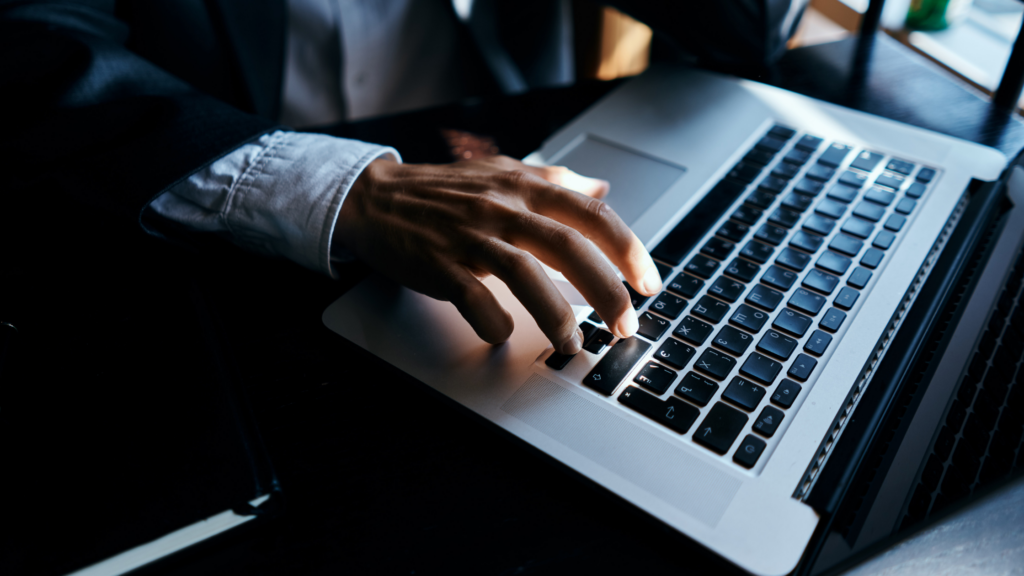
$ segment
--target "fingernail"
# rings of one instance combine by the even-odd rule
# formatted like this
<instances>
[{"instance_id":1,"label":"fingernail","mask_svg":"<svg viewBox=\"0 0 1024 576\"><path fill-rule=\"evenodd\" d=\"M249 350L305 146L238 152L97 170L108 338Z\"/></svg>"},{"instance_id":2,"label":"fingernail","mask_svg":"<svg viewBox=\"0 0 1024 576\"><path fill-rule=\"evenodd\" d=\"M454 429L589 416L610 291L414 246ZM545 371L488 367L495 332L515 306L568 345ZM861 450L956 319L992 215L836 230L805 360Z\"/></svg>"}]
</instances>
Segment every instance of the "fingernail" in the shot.
<instances>
[{"instance_id":1,"label":"fingernail","mask_svg":"<svg viewBox=\"0 0 1024 576\"><path fill-rule=\"evenodd\" d=\"M658 292L662 289L662 280L656 266L652 266L646 272L641 282L642 288L647 295L652 295Z\"/></svg>"},{"instance_id":2,"label":"fingernail","mask_svg":"<svg viewBox=\"0 0 1024 576\"><path fill-rule=\"evenodd\" d=\"M616 327L617 336L621 338L627 338L635 334L639 326L636 314L630 309L617 324Z\"/></svg>"},{"instance_id":3,"label":"fingernail","mask_svg":"<svg viewBox=\"0 0 1024 576\"><path fill-rule=\"evenodd\" d=\"M569 355L578 353L582 349L583 339L583 335L581 329L577 328L575 332L570 339L563 344L560 351L561 353Z\"/></svg>"}]
</instances>

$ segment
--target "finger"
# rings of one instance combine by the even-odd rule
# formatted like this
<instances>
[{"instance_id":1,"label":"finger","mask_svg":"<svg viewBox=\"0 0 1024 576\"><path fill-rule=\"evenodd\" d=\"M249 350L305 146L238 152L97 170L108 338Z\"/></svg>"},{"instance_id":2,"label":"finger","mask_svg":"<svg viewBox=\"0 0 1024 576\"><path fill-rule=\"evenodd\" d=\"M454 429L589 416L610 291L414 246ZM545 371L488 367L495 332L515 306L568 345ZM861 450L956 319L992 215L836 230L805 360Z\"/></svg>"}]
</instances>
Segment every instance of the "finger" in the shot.
<instances>
[{"instance_id":1,"label":"finger","mask_svg":"<svg viewBox=\"0 0 1024 576\"><path fill-rule=\"evenodd\" d=\"M605 180L583 176L563 166L547 166L539 167L523 164L521 169L525 171L540 177L553 184L585 195L592 198L603 198L609 193L610 183Z\"/></svg>"},{"instance_id":2,"label":"finger","mask_svg":"<svg viewBox=\"0 0 1024 576\"><path fill-rule=\"evenodd\" d=\"M540 264L533 256L496 238L487 238L475 246L470 257L473 265L493 274L504 282L513 294L533 317L541 330L559 352L566 354L576 354L582 347L582 333L577 326L572 308L550 280Z\"/></svg>"},{"instance_id":3,"label":"finger","mask_svg":"<svg viewBox=\"0 0 1024 576\"><path fill-rule=\"evenodd\" d=\"M568 226L534 213L526 213L512 232L510 238L515 245L526 250L551 267L561 272L576 288L619 337L628 337L635 333L638 326L637 316L631 305L629 294L613 269L601 255L597 248L579 232Z\"/></svg>"},{"instance_id":4,"label":"finger","mask_svg":"<svg viewBox=\"0 0 1024 576\"><path fill-rule=\"evenodd\" d=\"M529 198L530 208L534 211L578 230L597 245L621 271L626 279L637 291L650 296L658 293L663 288L660 275L649 254L638 238L612 209L603 202L542 183L531 188Z\"/></svg>"},{"instance_id":5,"label":"finger","mask_svg":"<svg viewBox=\"0 0 1024 576\"><path fill-rule=\"evenodd\" d=\"M506 341L510 336L514 327L514 322L510 313L504 309L490 290L463 266L453 263L447 273L449 284L446 296L455 306L481 339L491 344L496 344Z\"/></svg>"}]
</instances>

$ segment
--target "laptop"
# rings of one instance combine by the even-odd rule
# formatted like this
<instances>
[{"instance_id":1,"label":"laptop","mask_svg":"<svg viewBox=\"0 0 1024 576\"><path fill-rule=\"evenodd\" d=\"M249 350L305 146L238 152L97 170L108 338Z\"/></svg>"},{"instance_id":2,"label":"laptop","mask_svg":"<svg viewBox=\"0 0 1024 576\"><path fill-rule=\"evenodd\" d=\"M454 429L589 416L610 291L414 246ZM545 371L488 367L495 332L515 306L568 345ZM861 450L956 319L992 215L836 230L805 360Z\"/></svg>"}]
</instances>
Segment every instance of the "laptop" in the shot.
<instances>
[{"instance_id":1,"label":"laptop","mask_svg":"<svg viewBox=\"0 0 1024 576\"><path fill-rule=\"evenodd\" d=\"M1024 170L1007 170L1008 159L996 150L806 98L774 87L689 68L654 67L617 89L546 141L526 162L560 165L611 182L610 204L650 250L665 280L665 292L650 299L631 292L641 328L634 338L616 340L578 293L554 270L548 272L575 311L586 338L584 350L570 358L556 353L529 315L498 279L484 281L514 317L516 329L508 343L493 347L481 341L454 308L372 275L333 303L323 314L324 325L588 478L747 572L764 575L827 569L925 514L943 497L945 460L923 513L919 485L932 485L924 471L991 317L991 310L1020 250L1024 215L1009 207L1021 199Z\"/></svg>"}]
</instances>

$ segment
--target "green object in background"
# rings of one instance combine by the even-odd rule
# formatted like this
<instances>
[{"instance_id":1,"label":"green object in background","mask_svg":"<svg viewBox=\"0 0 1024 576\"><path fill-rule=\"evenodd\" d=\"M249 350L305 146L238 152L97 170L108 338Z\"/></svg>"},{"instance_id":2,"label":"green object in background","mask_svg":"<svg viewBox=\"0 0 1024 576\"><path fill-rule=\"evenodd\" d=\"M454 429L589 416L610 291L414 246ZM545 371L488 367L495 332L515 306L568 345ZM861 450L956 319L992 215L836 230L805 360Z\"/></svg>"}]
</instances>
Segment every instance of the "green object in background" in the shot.
<instances>
[{"instance_id":1,"label":"green object in background","mask_svg":"<svg viewBox=\"0 0 1024 576\"><path fill-rule=\"evenodd\" d=\"M906 20L907 28L918 30L941 30L958 21L965 16L971 4L971 0L911 0L910 6Z\"/></svg>"}]
</instances>

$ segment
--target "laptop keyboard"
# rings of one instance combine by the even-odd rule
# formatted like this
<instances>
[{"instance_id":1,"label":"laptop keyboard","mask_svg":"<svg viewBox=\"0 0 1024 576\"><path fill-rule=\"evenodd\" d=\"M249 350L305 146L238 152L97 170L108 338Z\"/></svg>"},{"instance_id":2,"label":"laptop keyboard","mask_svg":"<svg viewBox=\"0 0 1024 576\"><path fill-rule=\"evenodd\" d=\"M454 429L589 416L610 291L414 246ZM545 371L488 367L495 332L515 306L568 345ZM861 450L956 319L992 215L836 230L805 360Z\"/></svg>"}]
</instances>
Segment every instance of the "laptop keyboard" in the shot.
<instances>
[{"instance_id":1,"label":"laptop keyboard","mask_svg":"<svg viewBox=\"0 0 1024 576\"><path fill-rule=\"evenodd\" d=\"M595 313L581 324L585 338L583 355L596 354L601 358L580 383L661 424L681 437L749 469L762 466L820 371L819 360L836 344L878 272L937 175L935 169L774 125L652 251L667 291L650 298L630 290L633 307L638 311L639 329L635 337L616 340ZM550 369L563 370L574 358L554 352L545 360Z\"/></svg>"}]
</instances>

